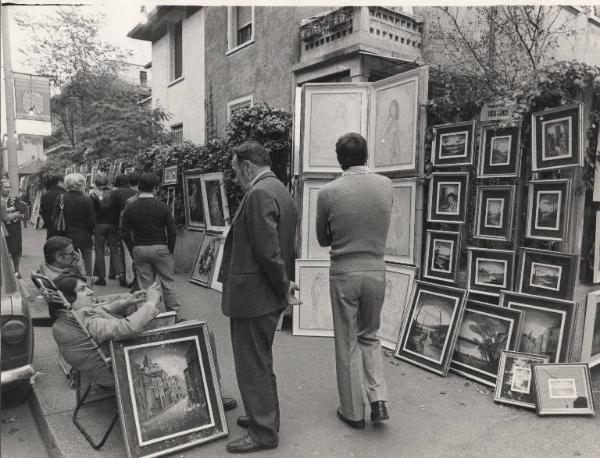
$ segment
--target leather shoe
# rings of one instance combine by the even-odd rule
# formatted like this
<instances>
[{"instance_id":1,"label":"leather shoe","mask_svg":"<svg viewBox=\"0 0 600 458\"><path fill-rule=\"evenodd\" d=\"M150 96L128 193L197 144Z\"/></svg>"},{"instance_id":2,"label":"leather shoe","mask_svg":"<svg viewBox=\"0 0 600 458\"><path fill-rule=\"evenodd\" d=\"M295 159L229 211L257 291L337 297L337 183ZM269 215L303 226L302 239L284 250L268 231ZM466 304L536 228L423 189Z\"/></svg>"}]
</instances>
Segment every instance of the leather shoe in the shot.
<instances>
[{"instance_id":1,"label":"leather shoe","mask_svg":"<svg viewBox=\"0 0 600 458\"><path fill-rule=\"evenodd\" d=\"M389 417L385 403L385 401L375 401L371 403L371 422L378 422L390 419Z\"/></svg>"},{"instance_id":2,"label":"leather shoe","mask_svg":"<svg viewBox=\"0 0 600 458\"><path fill-rule=\"evenodd\" d=\"M247 435L239 439L229 442L226 446L226 450L230 453L250 453L263 450L267 450L276 448L278 444L272 445L260 444Z\"/></svg>"},{"instance_id":3,"label":"leather shoe","mask_svg":"<svg viewBox=\"0 0 600 458\"><path fill-rule=\"evenodd\" d=\"M222 397L222 401L223 405L225 411L229 411L235 409L237 406L237 401L233 398L226 397Z\"/></svg>"},{"instance_id":4,"label":"leather shoe","mask_svg":"<svg viewBox=\"0 0 600 458\"><path fill-rule=\"evenodd\" d=\"M241 416L237 418L237 423L240 427L244 428L248 428L249 426L249 422L250 420L248 416Z\"/></svg>"},{"instance_id":5,"label":"leather shoe","mask_svg":"<svg viewBox=\"0 0 600 458\"><path fill-rule=\"evenodd\" d=\"M365 427L365 421L364 419L358 420L351 420L343 416L343 415L338 408L337 413L336 411L338 419L355 429L364 429Z\"/></svg>"},{"instance_id":6,"label":"leather shoe","mask_svg":"<svg viewBox=\"0 0 600 458\"><path fill-rule=\"evenodd\" d=\"M106 280L103 278L99 278L94 281L94 285L99 286L106 286Z\"/></svg>"}]
</instances>

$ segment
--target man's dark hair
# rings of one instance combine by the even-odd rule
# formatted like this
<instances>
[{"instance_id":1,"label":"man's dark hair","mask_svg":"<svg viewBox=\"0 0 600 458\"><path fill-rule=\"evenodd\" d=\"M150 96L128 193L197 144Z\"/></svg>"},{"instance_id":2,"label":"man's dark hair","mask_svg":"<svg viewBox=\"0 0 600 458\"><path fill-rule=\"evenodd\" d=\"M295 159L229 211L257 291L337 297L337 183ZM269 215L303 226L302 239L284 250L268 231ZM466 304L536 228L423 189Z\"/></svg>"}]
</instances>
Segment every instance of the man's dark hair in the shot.
<instances>
[{"instance_id":1,"label":"man's dark hair","mask_svg":"<svg viewBox=\"0 0 600 458\"><path fill-rule=\"evenodd\" d=\"M342 169L345 170L353 166L362 166L366 164L367 158L367 143L364 137L357 133L351 133L353 132L342 135L336 142L336 151L337 159Z\"/></svg>"},{"instance_id":2,"label":"man's dark hair","mask_svg":"<svg viewBox=\"0 0 600 458\"><path fill-rule=\"evenodd\" d=\"M232 154L236 156L239 163L240 161L246 160L258 166L271 166L271 160L270 155L268 152L260 142L256 140L247 140L241 144L232 148Z\"/></svg>"},{"instance_id":3,"label":"man's dark hair","mask_svg":"<svg viewBox=\"0 0 600 458\"><path fill-rule=\"evenodd\" d=\"M69 303L72 304L74 303L77 297L76 288L78 280L86 282L85 278L79 275L73 274L65 274L59 276L55 278L54 283L60 292L61 291Z\"/></svg>"},{"instance_id":4,"label":"man's dark hair","mask_svg":"<svg viewBox=\"0 0 600 458\"><path fill-rule=\"evenodd\" d=\"M60 174L56 174L58 175L53 175L49 176L46 180L46 189L50 189L58 185L58 183L63 181L64 180L64 176Z\"/></svg>"},{"instance_id":5,"label":"man's dark hair","mask_svg":"<svg viewBox=\"0 0 600 458\"><path fill-rule=\"evenodd\" d=\"M145 173L141 175L139 183L139 192L152 192L155 188L159 186L160 182L156 174L150 173Z\"/></svg>"},{"instance_id":6,"label":"man's dark hair","mask_svg":"<svg viewBox=\"0 0 600 458\"><path fill-rule=\"evenodd\" d=\"M141 178L141 174L137 172L134 172L128 175L129 179L129 182L131 186L138 186Z\"/></svg>"},{"instance_id":7,"label":"man's dark hair","mask_svg":"<svg viewBox=\"0 0 600 458\"><path fill-rule=\"evenodd\" d=\"M130 180L128 175L122 174L118 174L114 179L113 183L115 187L119 187L128 185L130 184Z\"/></svg>"},{"instance_id":8,"label":"man's dark hair","mask_svg":"<svg viewBox=\"0 0 600 458\"><path fill-rule=\"evenodd\" d=\"M58 236L53 236L47 240L43 247L44 257L46 263L51 264L55 261L58 254L64 251L67 247L73 243L71 239L66 237Z\"/></svg>"}]
</instances>

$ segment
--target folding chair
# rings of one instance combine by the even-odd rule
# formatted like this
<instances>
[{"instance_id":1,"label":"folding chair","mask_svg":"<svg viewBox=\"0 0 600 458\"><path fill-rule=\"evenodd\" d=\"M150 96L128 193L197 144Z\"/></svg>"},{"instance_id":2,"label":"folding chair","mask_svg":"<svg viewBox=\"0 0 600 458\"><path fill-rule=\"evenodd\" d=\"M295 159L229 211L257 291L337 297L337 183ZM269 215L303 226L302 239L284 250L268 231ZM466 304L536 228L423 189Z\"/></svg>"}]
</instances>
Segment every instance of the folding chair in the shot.
<instances>
[{"instance_id":1,"label":"folding chair","mask_svg":"<svg viewBox=\"0 0 600 458\"><path fill-rule=\"evenodd\" d=\"M109 426L99 441L95 441L81 423L78 417L81 408L85 405L89 405L110 399L116 400L114 390L110 395L96 398L86 401L86 399L91 392L95 384L93 380L89 381L82 394L82 380L81 373L73 367L72 372L72 379L75 385L76 395L76 405L72 416L73 422L88 442L95 450L99 450L105 443L117 422L119 415L115 402L115 414ZM81 330L87 337L91 346L95 349L105 365L112 371L111 358L106 355L98 344L93 338L79 317L72 309L71 305L50 279L42 275L32 273L31 278L33 283L49 305L56 304L62 308L67 310L69 317ZM105 391L103 387L98 388Z\"/></svg>"}]
</instances>

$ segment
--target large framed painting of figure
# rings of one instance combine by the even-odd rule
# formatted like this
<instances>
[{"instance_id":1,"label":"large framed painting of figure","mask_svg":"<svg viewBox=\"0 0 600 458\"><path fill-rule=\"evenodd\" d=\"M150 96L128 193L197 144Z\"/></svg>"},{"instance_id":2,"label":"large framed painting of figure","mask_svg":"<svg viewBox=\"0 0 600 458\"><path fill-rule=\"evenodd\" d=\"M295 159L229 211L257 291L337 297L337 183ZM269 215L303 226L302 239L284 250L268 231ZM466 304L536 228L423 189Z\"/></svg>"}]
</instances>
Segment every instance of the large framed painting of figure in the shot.
<instances>
[{"instance_id":1,"label":"large framed painting of figure","mask_svg":"<svg viewBox=\"0 0 600 458\"><path fill-rule=\"evenodd\" d=\"M392 183L392 207L390 225L387 238L385 250L385 257L386 261L408 264L415 264L415 235L417 231L417 223L416 210L417 204L420 200L421 192L416 178L405 178L403 179L395 179Z\"/></svg>"},{"instance_id":2,"label":"large framed painting of figure","mask_svg":"<svg viewBox=\"0 0 600 458\"><path fill-rule=\"evenodd\" d=\"M456 284L458 277L458 264L460 252L461 238L461 233L452 231L427 230L426 235L426 241L424 263L422 271L422 276L427 279L445 282L451 284Z\"/></svg>"},{"instance_id":3,"label":"large framed painting of figure","mask_svg":"<svg viewBox=\"0 0 600 458\"><path fill-rule=\"evenodd\" d=\"M468 194L469 174L465 172L436 172L432 174L429 184L428 213L427 221L435 223L464 224L468 206L466 202L466 198Z\"/></svg>"},{"instance_id":4,"label":"large framed painting of figure","mask_svg":"<svg viewBox=\"0 0 600 458\"><path fill-rule=\"evenodd\" d=\"M584 133L583 122L583 103L576 103L539 112L532 114L532 172L572 167L583 166L583 137Z\"/></svg>"},{"instance_id":5,"label":"large framed painting of figure","mask_svg":"<svg viewBox=\"0 0 600 458\"><path fill-rule=\"evenodd\" d=\"M184 207L187 228L193 230L204 230L206 227L206 220L204 208L204 202L201 178L201 173L196 170L190 170L183 173L183 185Z\"/></svg>"},{"instance_id":6,"label":"large framed painting of figure","mask_svg":"<svg viewBox=\"0 0 600 458\"><path fill-rule=\"evenodd\" d=\"M562 241L566 239L568 235L568 224L570 203L571 187L571 179L555 179L553 180L533 180L529 182L526 237L536 239L556 241Z\"/></svg>"},{"instance_id":7,"label":"large framed painting of figure","mask_svg":"<svg viewBox=\"0 0 600 458\"><path fill-rule=\"evenodd\" d=\"M337 173L341 171L336 155L335 145L340 136L349 132L356 132L367 138L368 85L359 83L347 84L332 83L330 84L305 84L304 89L304 134L302 144L301 163L302 173L321 172Z\"/></svg>"},{"instance_id":8,"label":"large framed painting of figure","mask_svg":"<svg viewBox=\"0 0 600 458\"><path fill-rule=\"evenodd\" d=\"M396 357L411 363L442 376L446 376L456 341L465 306L466 290L424 282L416 281L416 286L413 291L408 311L403 323L403 330L395 352Z\"/></svg>"},{"instance_id":9,"label":"large framed painting of figure","mask_svg":"<svg viewBox=\"0 0 600 458\"><path fill-rule=\"evenodd\" d=\"M507 250L489 249L470 247L468 249L468 258L467 266L468 290L484 295L495 296L499 296L502 290L511 290L513 286L514 271L515 263L515 255L513 251Z\"/></svg>"},{"instance_id":10,"label":"large framed painting of figure","mask_svg":"<svg viewBox=\"0 0 600 458\"><path fill-rule=\"evenodd\" d=\"M535 386L533 380L533 365L548 363L549 358L546 356L510 351L502 351L499 364L494 400L495 402L515 405L532 409L536 408Z\"/></svg>"},{"instance_id":11,"label":"large framed painting of figure","mask_svg":"<svg viewBox=\"0 0 600 458\"><path fill-rule=\"evenodd\" d=\"M521 125L516 125L508 126L495 124L486 126L481 129L481 138L478 173L477 174L478 178L507 177L517 177L520 175L521 157Z\"/></svg>"},{"instance_id":12,"label":"large framed painting of figure","mask_svg":"<svg viewBox=\"0 0 600 458\"><path fill-rule=\"evenodd\" d=\"M123 435L128 457L146 457L167 455L229 435L210 343L208 326L205 322L191 321L184 324L144 332L136 338L110 342L113 370L116 383L116 392Z\"/></svg>"},{"instance_id":13,"label":"large framed painting of figure","mask_svg":"<svg viewBox=\"0 0 600 458\"><path fill-rule=\"evenodd\" d=\"M500 306L522 311L523 315L521 327L521 336L518 351L548 356L550 362L563 362L568 360L573 327L576 314L576 304L572 302L513 292L503 291L500 298Z\"/></svg>"},{"instance_id":14,"label":"large framed painting of figure","mask_svg":"<svg viewBox=\"0 0 600 458\"><path fill-rule=\"evenodd\" d=\"M591 382L588 364L583 363L569 363L565 364L545 364L533 366L537 405L537 414L541 416L550 415L594 415L595 411L593 395L591 389Z\"/></svg>"},{"instance_id":15,"label":"large framed painting of figure","mask_svg":"<svg viewBox=\"0 0 600 458\"><path fill-rule=\"evenodd\" d=\"M219 235L206 233L203 239L191 272L189 279L190 282L206 287L210 287L211 281L215 267L218 254L222 240Z\"/></svg>"},{"instance_id":16,"label":"large framed painting of figure","mask_svg":"<svg viewBox=\"0 0 600 458\"><path fill-rule=\"evenodd\" d=\"M227 198L224 185L223 174L219 172L200 175L202 189L204 212L206 219L207 230L224 231L229 224L230 218Z\"/></svg>"},{"instance_id":17,"label":"large framed painting of figure","mask_svg":"<svg viewBox=\"0 0 600 458\"><path fill-rule=\"evenodd\" d=\"M176 163L171 165L165 166L163 168L163 175L162 184L166 186L173 185L177 184L177 175L178 167Z\"/></svg>"},{"instance_id":18,"label":"large framed painting of figure","mask_svg":"<svg viewBox=\"0 0 600 458\"><path fill-rule=\"evenodd\" d=\"M476 212L475 229L474 238L501 241L511 241L513 233L513 219L515 188L515 185L507 185L503 186L477 186Z\"/></svg>"},{"instance_id":19,"label":"large framed painting of figure","mask_svg":"<svg viewBox=\"0 0 600 458\"><path fill-rule=\"evenodd\" d=\"M574 292L575 282L579 265L578 256L546 250L542 250L527 248L521 248L520 253L518 291L529 294L561 299L572 300Z\"/></svg>"},{"instance_id":20,"label":"large framed painting of figure","mask_svg":"<svg viewBox=\"0 0 600 458\"><path fill-rule=\"evenodd\" d=\"M386 348L393 350L396 348L400 332L402 322L414 284L416 269L415 267L389 264L386 267L386 285L385 296L380 316L380 327L378 335L381 341L381 345Z\"/></svg>"},{"instance_id":21,"label":"large framed painting of figure","mask_svg":"<svg viewBox=\"0 0 600 458\"><path fill-rule=\"evenodd\" d=\"M600 363L600 291L593 291L589 293L588 292L582 343L581 361L588 363L590 367L594 367Z\"/></svg>"},{"instance_id":22,"label":"large framed painting of figure","mask_svg":"<svg viewBox=\"0 0 600 458\"><path fill-rule=\"evenodd\" d=\"M496 385L498 371L502 350L514 350L520 337L520 324L522 312L479 302L468 300L463 317L450 367L451 371L478 382L492 387Z\"/></svg>"},{"instance_id":23,"label":"large framed painting of figure","mask_svg":"<svg viewBox=\"0 0 600 458\"><path fill-rule=\"evenodd\" d=\"M439 167L452 167L469 165L473 165L474 143L474 138L476 122L473 121L436 125L433 127L434 131L434 139L432 147L431 159L434 166Z\"/></svg>"},{"instance_id":24,"label":"large framed painting of figure","mask_svg":"<svg viewBox=\"0 0 600 458\"><path fill-rule=\"evenodd\" d=\"M308 260L296 259L296 281L299 287L299 298L302 303L293 307L293 335L333 337L333 320L330 295L329 278L329 260Z\"/></svg>"},{"instance_id":25,"label":"large framed painting of figure","mask_svg":"<svg viewBox=\"0 0 600 458\"><path fill-rule=\"evenodd\" d=\"M302 184L303 188L302 195L302 209L301 232L301 255L303 259L326 260L330 260L329 247L321 247L317 239L316 230L317 202L318 194L321 188L331 180L321 179L305 179Z\"/></svg>"},{"instance_id":26,"label":"large framed painting of figure","mask_svg":"<svg viewBox=\"0 0 600 458\"><path fill-rule=\"evenodd\" d=\"M369 165L372 170L378 172L405 172L416 173L420 168L419 159L421 131L421 105L426 103L428 79L428 70L426 66L406 72L373 83L371 92L370 115L370 144Z\"/></svg>"}]
</instances>

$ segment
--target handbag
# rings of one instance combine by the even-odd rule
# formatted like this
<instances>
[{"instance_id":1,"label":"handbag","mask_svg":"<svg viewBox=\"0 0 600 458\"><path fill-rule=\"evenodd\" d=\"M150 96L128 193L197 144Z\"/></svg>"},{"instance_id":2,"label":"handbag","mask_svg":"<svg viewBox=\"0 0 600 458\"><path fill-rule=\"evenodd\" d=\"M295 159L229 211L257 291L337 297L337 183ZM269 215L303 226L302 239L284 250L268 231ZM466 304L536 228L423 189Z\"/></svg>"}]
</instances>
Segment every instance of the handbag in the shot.
<instances>
[{"instance_id":1,"label":"handbag","mask_svg":"<svg viewBox=\"0 0 600 458\"><path fill-rule=\"evenodd\" d=\"M54 225L57 231L60 232L65 232L66 228L66 223L64 215L64 194L60 194L60 200L59 205L60 211L58 215L55 219L54 221Z\"/></svg>"}]
</instances>

